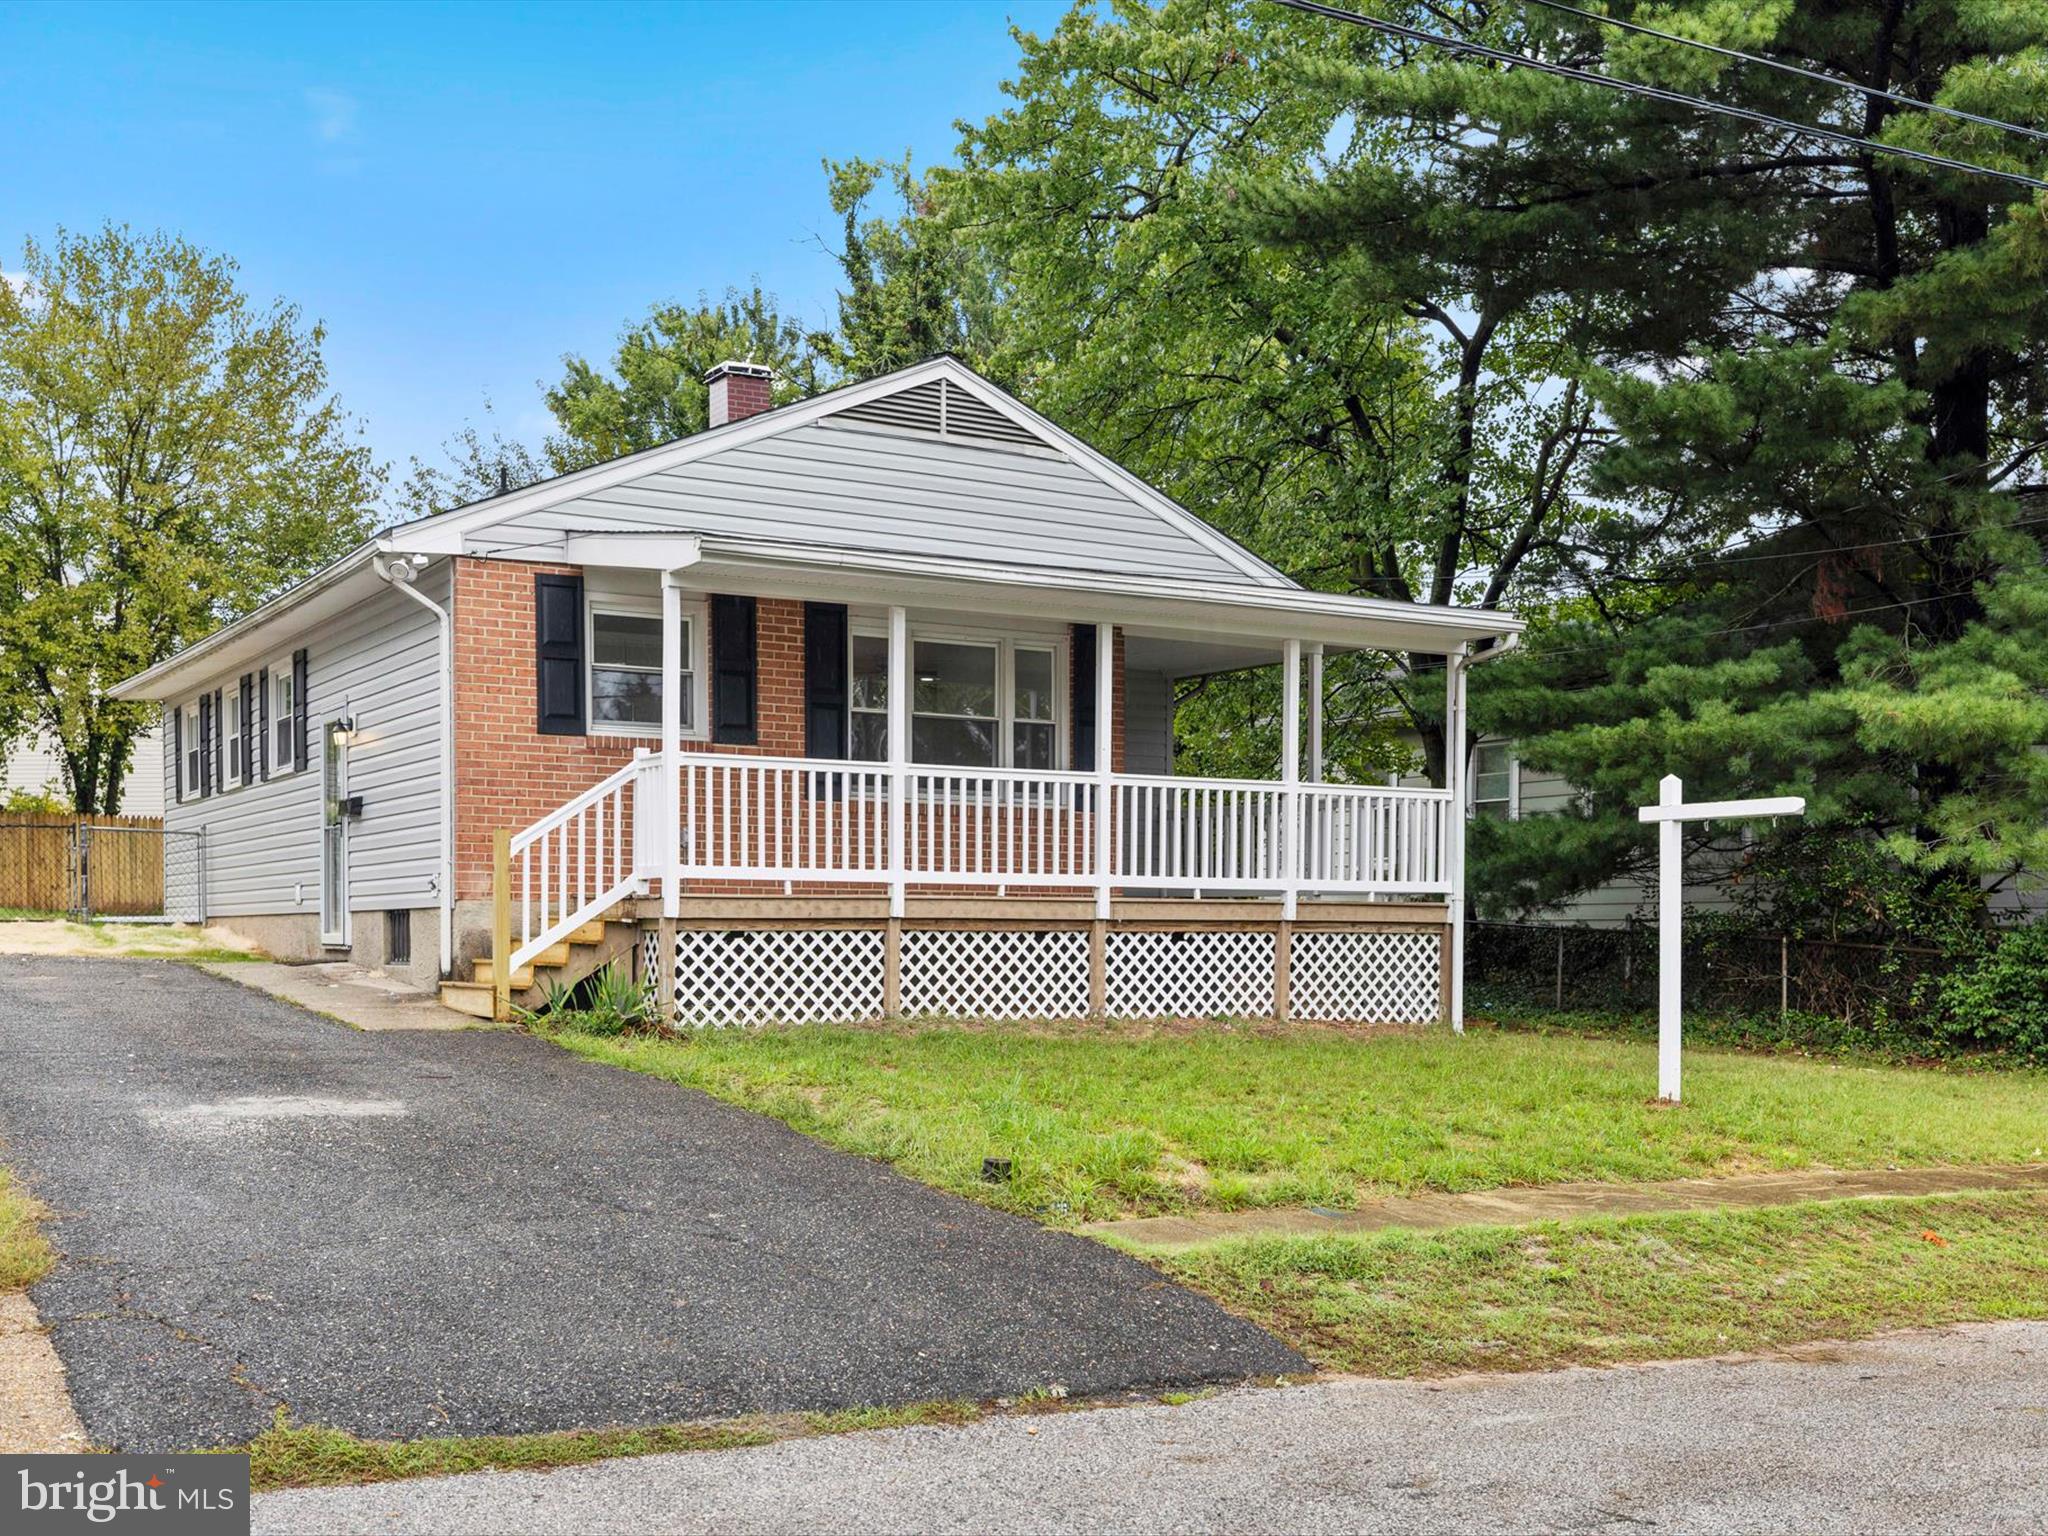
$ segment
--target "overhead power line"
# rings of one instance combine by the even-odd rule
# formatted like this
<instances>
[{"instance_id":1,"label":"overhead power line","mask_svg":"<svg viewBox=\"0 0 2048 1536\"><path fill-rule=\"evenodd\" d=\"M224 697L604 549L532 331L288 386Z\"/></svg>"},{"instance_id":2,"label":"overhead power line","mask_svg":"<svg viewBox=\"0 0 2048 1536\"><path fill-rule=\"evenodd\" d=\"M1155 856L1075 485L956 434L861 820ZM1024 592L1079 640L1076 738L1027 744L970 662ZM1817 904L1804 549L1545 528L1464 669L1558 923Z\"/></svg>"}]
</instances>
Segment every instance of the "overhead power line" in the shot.
<instances>
[{"instance_id":1,"label":"overhead power line","mask_svg":"<svg viewBox=\"0 0 2048 1536\"><path fill-rule=\"evenodd\" d=\"M1368 28L1406 40L1517 67L1522 67L1632 95L1717 114L1874 154L1883 154L1934 167L1985 176L2038 190L2048 190L2048 180L1866 138L1844 131L1791 121L1773 114L1529 56L1483 44L1439 34L1309 0L1277 0L1281 4L1305 13Z\"/></svg>"},{"instance_id":2,"label":"overhead power line","mask_svg":"<svg viewBox=\"0 0 2048 1536\"><path fill-rule=\"evenodd\" d=\"M1656 29L1633 21L1586 10L1561 0L1524 0L1529 3L1625 31L1678 44L1843 89L1856 91L1867 97L2023 135L2036 140L2048 141L2047 131L1924 100L1796 64Z\"/></svg>"}]
</instances>

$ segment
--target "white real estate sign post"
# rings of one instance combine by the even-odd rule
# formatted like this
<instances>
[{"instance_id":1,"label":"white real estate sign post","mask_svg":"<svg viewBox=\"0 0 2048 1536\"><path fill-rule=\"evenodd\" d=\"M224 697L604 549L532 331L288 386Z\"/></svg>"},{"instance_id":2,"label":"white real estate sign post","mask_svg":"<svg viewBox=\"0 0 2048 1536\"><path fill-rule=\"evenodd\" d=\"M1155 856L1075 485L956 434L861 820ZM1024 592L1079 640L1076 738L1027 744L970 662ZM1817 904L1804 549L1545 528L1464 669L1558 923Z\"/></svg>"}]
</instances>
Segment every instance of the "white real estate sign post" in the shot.
<instances>
[{"instance_id":1,"label":"white real estate sign post","mask_svg":"<svg viewBox=\"0 0 2048 1536\"><path fill-rule=\"evenodd\" d=\"M1639 808L1639 821L1659 824L1659 1099L1675 1103L1681 1098L1680 1040L1683 891L1682 822L1701 820L1761 818L1803 814L1806 805L1802 797L1778 797L1725 802L1683 803L1683 782L1675 775L1666 775L1659 783L1659 804Z\"/></svg>"}]
</instances>

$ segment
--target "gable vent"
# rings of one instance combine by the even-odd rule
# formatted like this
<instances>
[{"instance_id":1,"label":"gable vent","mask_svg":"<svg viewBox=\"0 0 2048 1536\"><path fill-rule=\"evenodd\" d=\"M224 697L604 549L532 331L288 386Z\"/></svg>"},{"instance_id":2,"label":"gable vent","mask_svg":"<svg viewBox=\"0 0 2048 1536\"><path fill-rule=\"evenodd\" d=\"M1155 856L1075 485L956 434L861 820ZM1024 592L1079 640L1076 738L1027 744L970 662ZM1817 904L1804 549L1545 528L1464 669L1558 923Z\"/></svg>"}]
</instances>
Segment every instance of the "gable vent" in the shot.
<instances>
[{"instance_id":1,"label":"gable vent","mask_svg":"<svg viewBox=\"0 0 2048 1536\"><path fill-rule=\"evenodd\" d=\"M937 436L1037 448L1048 447L1035 434L942 378L833 413L829 419L840 423L873 425Z\"/></svg>"}]
</instances>

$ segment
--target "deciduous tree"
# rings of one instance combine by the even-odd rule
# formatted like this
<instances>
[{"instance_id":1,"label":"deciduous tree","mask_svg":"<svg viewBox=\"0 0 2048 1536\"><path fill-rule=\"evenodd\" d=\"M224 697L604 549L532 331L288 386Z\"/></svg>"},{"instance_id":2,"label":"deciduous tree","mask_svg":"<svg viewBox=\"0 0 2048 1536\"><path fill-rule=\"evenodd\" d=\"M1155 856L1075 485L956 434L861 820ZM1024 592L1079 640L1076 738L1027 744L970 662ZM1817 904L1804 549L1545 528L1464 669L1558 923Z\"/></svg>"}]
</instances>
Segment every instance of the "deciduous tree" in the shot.
<instances>
[{"instance_id":1,"label":"deciduous tree","mask_svg":"<svg viewBox=\"0 0 2048 1536\"><path fill-rule=\"evenodd\" d=\"M237 616L359 540L382 477L326 383L321 329L284 302L258 307L237 287L235 264L172 236L111 227L26 246L19 272L0 282L0 743L35 730L57 744L66 789L80 813L113 811L150 707L109 699L110 687Z\"/></svg>"}]
</instances>

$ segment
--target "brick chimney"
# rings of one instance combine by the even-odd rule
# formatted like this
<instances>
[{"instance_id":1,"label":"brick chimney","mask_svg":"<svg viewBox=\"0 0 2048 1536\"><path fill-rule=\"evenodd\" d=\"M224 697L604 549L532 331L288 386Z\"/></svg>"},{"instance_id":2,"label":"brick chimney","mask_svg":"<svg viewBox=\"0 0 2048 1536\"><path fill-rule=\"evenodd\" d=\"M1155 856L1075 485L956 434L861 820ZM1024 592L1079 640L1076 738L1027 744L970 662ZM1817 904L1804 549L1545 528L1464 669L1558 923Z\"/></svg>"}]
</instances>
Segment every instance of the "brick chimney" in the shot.
<instances>
[{"instance_id":1,"label":"brick chimney","mask_svg":"<svg viewBox=\"0 0 2048 1536\"><path fill-rule=\"evenodd\" d=\"M728 360L714 365L705 376L709 391L709 426L714 428L759 414L771 408L773 372L770 368L756 363Z\"/></svg>"}]
</instances>

